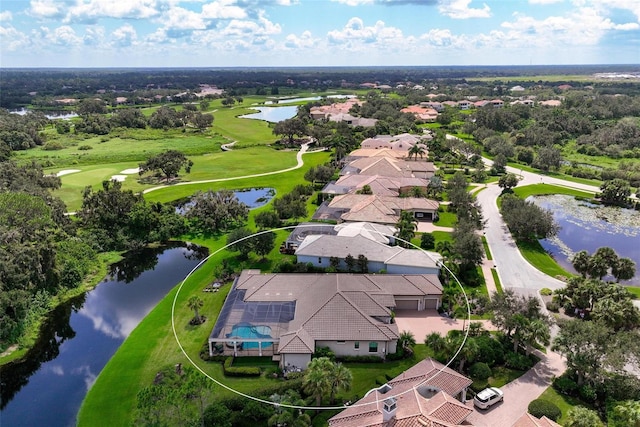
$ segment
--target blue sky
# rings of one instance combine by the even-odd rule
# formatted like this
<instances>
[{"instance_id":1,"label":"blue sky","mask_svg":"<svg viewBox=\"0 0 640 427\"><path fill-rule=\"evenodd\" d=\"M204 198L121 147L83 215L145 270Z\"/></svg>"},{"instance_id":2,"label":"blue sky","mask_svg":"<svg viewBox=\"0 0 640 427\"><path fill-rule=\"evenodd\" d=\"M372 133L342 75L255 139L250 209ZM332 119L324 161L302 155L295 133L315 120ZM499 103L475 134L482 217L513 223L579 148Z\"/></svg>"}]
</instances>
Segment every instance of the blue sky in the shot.
<instances>
[{"instance_id":1,"label":"blue sky","mask_svg":"<svg viewBox=\"0 0 640 427\"><path fill-rule=\"evenodd\" d=\"M493 65L564 64L640 64L640 0L176 0L0 0L0 67L213 67L258 66Z\"/></svg>"}]
</instances>

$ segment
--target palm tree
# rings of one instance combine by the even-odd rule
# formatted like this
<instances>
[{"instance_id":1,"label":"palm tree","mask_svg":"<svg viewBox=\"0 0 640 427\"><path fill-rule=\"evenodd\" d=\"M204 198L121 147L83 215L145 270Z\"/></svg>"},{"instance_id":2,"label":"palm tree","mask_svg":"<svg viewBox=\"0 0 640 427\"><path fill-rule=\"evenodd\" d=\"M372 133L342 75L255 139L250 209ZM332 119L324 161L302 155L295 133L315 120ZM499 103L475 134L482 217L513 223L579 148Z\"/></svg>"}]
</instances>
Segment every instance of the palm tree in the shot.
<instances>
[{"instance_id":1,"label":"palm tree","mask_svg":"<svg viewBox=\"0 0 640 427\"><path fill-rule=\"evenodd\" d=\"M337 391L342 390L346 391L350 389L353 378L351 371L347 368L341 363L333 363L333 368L328 372L329 380L331 384L330 400L330 404L333 405L334 404L335 394Z\"/></svg>"},{"instance_id":2,"label":"palm tree","mask_svg":"<svg viewBox=\"0 0 640 427\"><path fill-rule=\"evenodd\" d=\"M432 332L432 333L426 336L424 343L436 353L445 350L446 346L446 342L440 333L436 332Z\"/></svg>"},{"instance_id":3,"label":"palm tree","mask_svg":"<svg viewBox=\"0 0 640 427\"><path fill-rule=\"evenodd\" d=\"M574 255L571 261L574 268L578 273L582 275L582 277L586 277L589 270L589 266L591 258L589 254L586 250L581 250Z\"/></svg>"},{"instance_id":4,"label":"palm tree","mask_svg":"<svg viewBox=\"0 0 640 427\"><path fill-rule=\"evenodd\" d=\"M331 371L333 367L333 364L329 358L325 357L312 359L308 366L303 379L303 388L306 393L314 398L317 407L321 406L323 397L330 393L331 389L331 381L327 373Z\"/></svg>"},{"instance_id":5,"label":"palm tree","mask_svg":"<svg viewBox=\"0 0 640 427\"><path fill-rule=\"evenodd\" d=\"M312 424L310 416L300 409L290 408L286 408L282 406L276 406L276 413L270 417L268 421L268 426L306 427L310 427ZM270 400L276 403L302 407L305 406L305 402L295 390L288 390L284 395L273 394L270 398Z\"/></svg>"},{"instance_id":6,"label":"palm tree","mask_svg":"<svg viewBox=\"0 0 640 427\"><path fill-rule=\"evenodd\" d=\"M188 307L193 310L194 310L194 320L195 324L199 324L202 323L201 320L198 310L203 307L204 303L201 298L196 295L194 295L189 298L188 303Z\"/></svg>"},{"instance_id":7,"label":"palm tree","mask_svg":"<svg viewBox=\"0 0 640 427\"><path fill-rule=\"evenodd\" d=\"M415 236L415 232L417 229L417 222L414 217L412 213L408 211L401 211L401 215L395 227L399 230L395 233L397 238L401 239L400 246L405 247L409 246L408 242Z\"/></svg>"},{"instance_id":8,"label":"palm tree","mask_svg":"<svg viewBox=\"0 0 640 427\"><path fill-rule=\"evenodd\" d=\"M525 336L526 348L526 355L529 356L532 348L537 344L541 344L545 346L550 345L550 330L548 325L543 321L539 319L535 319L529 323L526 332Z\"/></svg>"},{"instance_id":9,"label":"palm tree","mask_svg":"<svg viewBox=\"0 0 640 427\"><path fill-rule=\"evenodd\" d=\"M413 354L413 348L416 344L415 338L412 332L408 331L402 331L398 339L398 344L403 350L407 354Z\"/></svg>"},{"instance_id":10,"label":"palm tree","mask_svg":"<svg viewBox=\"0 0 640 427\"><path fill-rule=\"evenodd\" d=\"M619 258L616 263L612 267L612 273L618 283L621 280L629 280L635 276L636 269L636 265L634 261L629 258Z\"/></svg>"},{"instance_id":11,"label":"palm tree","mask_svg":"<svg viewBox=\"0 0 640 427\"><path fill-rule=\"evenodd\" d=\"M413 157L417 162L417 156L419 155L422 160L423 157L426 153L425 147L421 144L414 144L408 152L408 157L410 161L411 157Z\"/></svg>"}]
</instances>

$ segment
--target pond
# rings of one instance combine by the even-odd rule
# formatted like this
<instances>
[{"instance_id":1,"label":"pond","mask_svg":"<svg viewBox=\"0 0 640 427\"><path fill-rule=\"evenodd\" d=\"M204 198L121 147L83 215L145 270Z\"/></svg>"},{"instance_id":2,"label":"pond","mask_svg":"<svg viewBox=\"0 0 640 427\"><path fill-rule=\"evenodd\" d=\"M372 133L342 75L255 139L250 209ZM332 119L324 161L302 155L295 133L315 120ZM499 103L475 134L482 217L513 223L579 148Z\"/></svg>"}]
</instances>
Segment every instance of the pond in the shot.
<instances>
[{"instance_id":1,"label":"pond","mask_svg":"<svg viewBox=\"0 0 640 427\"><path fill-rule=\"evenodd\" d=\"M297 113L297 106L285 106L281 107L251 107L251 109L257 110L260 112L239 116L240 118L251 119L263 120L269 122L276 123L294 117Z\"/></svg>"},{"instance_id":2,"label":"pond","mask_svg":"<svg viewBox=\"0 0 640 427\"><path fill-rule=\"evenodd\" d=\"M308 101L313 101L322 99L324 97L318 96L314 96L314 97L292 98L279 99L272 101L265 101L265 105L277 104L290 103L294 103ZM324 98L338 99L355 98L357 95L329 95Z\"/></svg>"},{"instance_id":3,"label":"pond","mask_svg":"<svg viewBox=\"0 0 640 427\"><path fill-rule=\"evenodd\" d=\"M247 189L234 190L234 195L240 202L245 204L250 209L260 207L266 204L275 196L276 192L274 188L249 188ZM184 199L176 204L176 212L183 214L193 205L193 202L188 199Z\"/></svg>"},{"instance_id":4,"label":"pond","mask_svg":"<svg viewBox=\"0 0 640 427\"><path fill-rule=\"evenodd\" d=\"M57 119L62 119L67 120L75 117L79 117L78 113L63 110L59 111L51 111L47 110L44 115L50 120ZM11 111L11 113L22 115L26 115L30 110L24 109L19 110Z\"/></svg>"},{"instance_id":5,"label":"pond","mask_svg":"<svg viewBox=\"0 0 640 427\"><path fill-rule=\"evenodd\" d=\"M636 264L637 268L635 278L621 283L640 287L640 212L628 209L598 205L583 201L579 201L571 196L562 195L533 196L528 199L537 205L553 212L554 218L562 228L556 237L539 241L544 249L549 252L560 265L568 271L575 272L570 261L574 254L581 250L585 250L591 254L601 247L607 246L613 248L620 256L632 259ZM605 277L605 280L615 280L611 277Z\"/></svg>"},{"instance_id":6,"label":"pond","mask_svg":"<svg viewBox=\"0 0 640 427\"><path fill-rule=\"evenodd\" d=\"M0 408L0 417L2 426L75 426L77 413L87 392L102 369L124 340L138 324L172 288L178 284L207 254L207 249L189 244L177 243L171 247L148 249L128 255L124 260L111 266L108 276L93 290L57 308L44 326L37 345L30 351L24 361L3 366L0 373L2 402Z\"/></svg>"}]
</instances>

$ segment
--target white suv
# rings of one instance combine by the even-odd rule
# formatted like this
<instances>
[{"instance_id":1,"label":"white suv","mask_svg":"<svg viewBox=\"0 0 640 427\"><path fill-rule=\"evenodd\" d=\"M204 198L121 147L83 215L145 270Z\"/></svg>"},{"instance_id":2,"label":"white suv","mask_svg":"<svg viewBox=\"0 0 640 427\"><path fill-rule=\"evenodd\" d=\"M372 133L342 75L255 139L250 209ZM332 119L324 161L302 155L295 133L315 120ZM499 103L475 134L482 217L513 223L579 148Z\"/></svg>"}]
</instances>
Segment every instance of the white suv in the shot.
<instances>
[{"instance_id":1,"label":"white suv","mask_svg":"<svg viewBox=\"0 0 640 427\"><path fill-rule=\"evenodd\" d=\"M480 409L486 409L496 403L503 400L504 394L499 388L490 387L483 390L476 394L474 398L474 405Z\"/></svg>"}]
</instances>

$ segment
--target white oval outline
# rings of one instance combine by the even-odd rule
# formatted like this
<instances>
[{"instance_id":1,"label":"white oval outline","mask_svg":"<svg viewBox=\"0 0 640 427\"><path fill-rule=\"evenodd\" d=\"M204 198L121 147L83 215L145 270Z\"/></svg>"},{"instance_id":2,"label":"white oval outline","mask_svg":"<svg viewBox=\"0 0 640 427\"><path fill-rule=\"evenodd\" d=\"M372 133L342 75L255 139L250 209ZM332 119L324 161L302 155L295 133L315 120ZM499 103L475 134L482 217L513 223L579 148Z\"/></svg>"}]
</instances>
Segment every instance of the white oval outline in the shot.
<instances>
[{"instance_id":1,"label":"white oval outline","mask_svg":"<svg viewBox=\"0 0 640 427\"><path fill-rule=\"evenodd\" d=\"M171 324L174 337L181 351L194 368L210 380L219 386L240 396L262 403L278 407L302 410L337 410L370 405L374 404L378 404L380 400L365 403L336 406L302 406L279 403L252 396L234 389L224 384L212 377L196 364L187 353L183 347L177 335L174 316L177 299L185 283L192 274L211 257L228 248L236 243L249 239L255 236L271 232L295 229L298 225L294 226L286 226L257 232L239 239L218 249L198 263L187 275L180 284L174 297L171 310ZM385 400L391 398L396 398L415 389L436 377L452 364L466 343L469 333L470 328L466 326L464 337L460 346L450 360L432 376L404 392L395 395L385 396ZM452 271L443 263L435 261L441 268L445 268L461 289L464 296L467 307L467 321L471 322L470 304L466 293L461 283ZM386 237L390 237L408 244L421 251L431 258L431 256L426 251L410 242L395 236L389 236L376 230L378 234ZM334 226L337 227L342 224L329 224L321 223L315 224L305 223L305 226L318 227ZM381 387L376 387L366 392L363 398L375 390Z\"/></svg>"}]
</instances>

